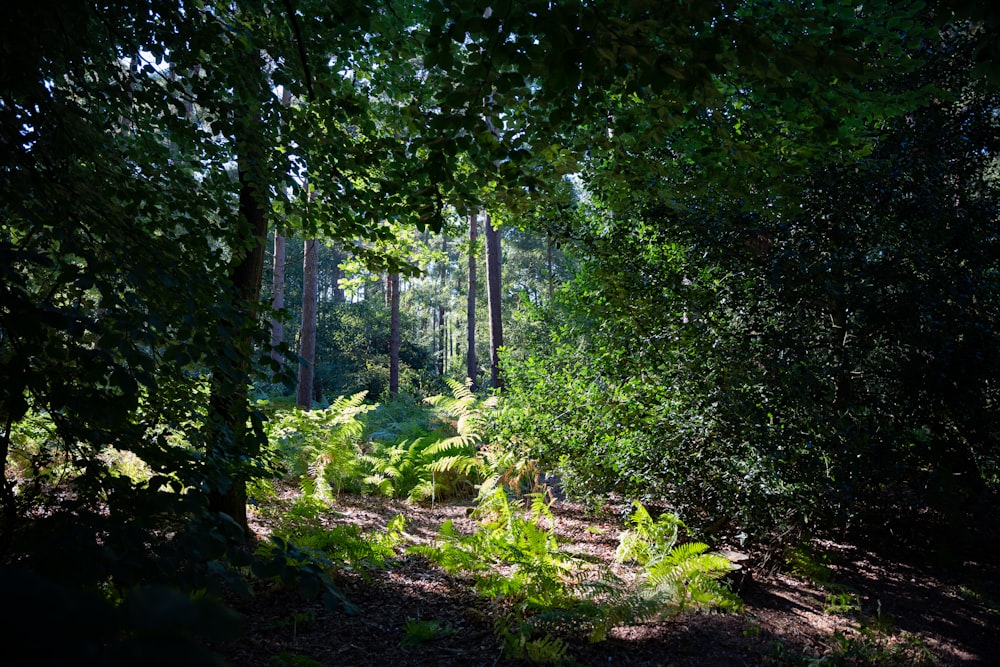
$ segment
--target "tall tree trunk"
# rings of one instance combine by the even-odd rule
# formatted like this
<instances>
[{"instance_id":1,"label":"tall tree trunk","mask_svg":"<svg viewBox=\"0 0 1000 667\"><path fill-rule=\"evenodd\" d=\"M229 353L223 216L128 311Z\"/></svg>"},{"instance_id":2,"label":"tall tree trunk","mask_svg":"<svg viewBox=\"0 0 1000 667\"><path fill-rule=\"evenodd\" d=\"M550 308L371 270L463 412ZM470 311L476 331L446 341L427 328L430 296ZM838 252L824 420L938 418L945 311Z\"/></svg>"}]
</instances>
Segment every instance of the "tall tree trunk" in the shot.
<instances>
[{"instance_id":1,"label":"tall tree trunk","mask_svg":"<svg viewBox=\"0 0 1000 667\"><path fill-rule=\"evenodd\" d=\"M447 249L447 237L442 229L441 236L441 243L442 259L440 264L439 277L438 314L438 341L439 355L437 359L437 372L438 376L444 376L447 361L446 334L446 312L445 308L446 288L446 279L448 258Z\"/></svg>"},{"instance_id":2,"label":"tall tree trunk","mask_svg":"<svg viewBox=\"0 0 1000 667\"><path fill-rule=\"evenodd\" d=\"M280 232L276 231L274 237L272 288L272 308L275 313L271 321L271 337L270 341L271 353L271 359L278 365L282 364L282 357L277 348L283 343L284 328L278 314L284 307L285 291L286 239Z\"/></svg>"},{"instance_id":3,"label":"tall tree trunk","mask_svg":"<svg viewBox=\"0 0 1000 667\"><path fill-rule=\"evenodd\" d=\"M501 258L500 235L487 214L485 221L485 234L487 262L487 290L489 318L491 378L493 388L499 390L503 389L503 382L499 359L499 351L503 344L503 338L501 308Z\"/></svg>"},{"instance_id":4,"label":"tall tree trunk","mask_svg":"<svg viewBox=\"0 0 1000 667\"><path fill-rule=\"evenodd\" d=\"M209 411L209 432L206 457L216 468L215 473L219 475L208 494L209 511L228 514L248 538L250 533L247 514L245 470L241 462L258 455L263 434L248 426L251 414L247 392L253 337L252 331L256 326L268 231L266 187L260 180L260 158L256 150L250 149L242 156L239 175L240 183L238 220L240 228L230 273L233 295L233 313L226 325L232 336L221 344L232 347L218 354L219 364L213 375ZM260 124L260 118L250 120L250 127Z\"/></svg>"},{"instance_id":5,"label":"tall tree trunk","mask_svg":"<svg viewBox=\"0 0 1000 667\"><path fill-rule=\"evenodd\" d=\"M332 245L330 262L331 270L331 286L332 294L331 299L334 304L341 304L346 302L346 297L344 289L340 285L340 279L344 277L340 264L344 258L344 253L339 244Z\"/></svg>"},{"instance_id":6,"label":"tall tree trunk","mask_svg":"<svg viewBox=\"0 0 1000 667\"><path fill-rule=\"evenodd\" d=\"M299 407L306 409L311 407L313 399L314 372L316 340L318 286L318 245L315 239L305 240L303 266L302 314L300 334L299 355L302 360L299 366L297 394L296 402Z\"/></svg>"},{"instance_id":7,"label":"tall tree trunk","mask_svg":"<svg viewBox=\"0 0 1000 667\"><path fill-rule=\"evenodd\" d=\"M390 305L390 366L389 393L394 396L399 392L399 360L401 334L400 330L399 287L399 273L390 273L387 282L388 297Z\"/></svg>"},{"instance_id":8,"label":"tall tree trunk","mask_svg":"<svg viewBox=\"0 0 1000 667\"><path fill-rule=\"evenodd\" d=\"M275 313L271 321L271 358L277 369L284 365L282 357L277 348L284 342L284 326L277 313L284 308L285 302L286 237L276 228L274 235L272 283L272 309ZM282 96L282 104L287 107L291 105L292 96L289 88L284 86Z\"/></svg>"},{"instance_id":9,"label":"tall tree trunk","mask_svg":"<svg viewBox=\"0 0 1000 667\"><path fill-rule=\"evenodd\" d=\"M478 365L476 355L475 333L476 329L476 292L477 288L476 261L476 253L478 218L477 214L470 214L468 218L469 222L468 290L467 299L467 376L474 389L477 385L478 373Z\"/></svg>"},{"instance_id":10,"label":"tall tree trunk","mask_svg":"<svg viewBox=\"0 0 1000 667\"><path fill-rule=\"evenodd\" d=\"M548 301L550 308L554 300L554 286L553 263L553 241L551 235L547 235L547 267L548 289Z\"/></svg>"}]
</instances>

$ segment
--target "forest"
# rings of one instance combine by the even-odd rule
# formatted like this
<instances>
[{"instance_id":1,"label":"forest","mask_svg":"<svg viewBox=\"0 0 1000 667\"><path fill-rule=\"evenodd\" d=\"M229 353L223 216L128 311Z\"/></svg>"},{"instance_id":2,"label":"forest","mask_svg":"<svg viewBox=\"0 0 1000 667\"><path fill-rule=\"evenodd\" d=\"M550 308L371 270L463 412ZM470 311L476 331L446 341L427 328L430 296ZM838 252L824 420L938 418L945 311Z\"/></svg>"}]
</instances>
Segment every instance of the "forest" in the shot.
<instances>
[{"instance_id":1,"label":"forest","mask_svg":"<svg viewBox=\"0 0 1000 667\"><path fill-rule=\"evenodd\" d=\"M38 0L6 6L0 26L0 441L0 663L13 666L656 665L975 665L999 659L1000 589L1000 9L975 0L506 0Z\"/></svg>"}]
</instances>

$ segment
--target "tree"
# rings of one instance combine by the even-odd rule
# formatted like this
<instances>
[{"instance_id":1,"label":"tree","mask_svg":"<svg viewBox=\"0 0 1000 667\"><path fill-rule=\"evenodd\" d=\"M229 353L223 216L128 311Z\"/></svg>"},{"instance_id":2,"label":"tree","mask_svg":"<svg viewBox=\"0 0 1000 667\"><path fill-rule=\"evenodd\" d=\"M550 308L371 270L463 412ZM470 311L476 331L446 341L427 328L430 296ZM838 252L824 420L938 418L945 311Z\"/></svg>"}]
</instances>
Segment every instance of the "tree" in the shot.
<instances>
[{"instance_id":1,"label":"tree","mask_svg":"<svg viewBox=\"0 0 1000 667\"><path fill-rule=\"evenodd\" d=\"M517 431L546 463L561 466L566 486L584 494L598 488L663 496L701 529L764 539L856 523L878 526L902 507L944 505L975 496L996 474L995 386L987 380L996 362L996 251L990 231L995 219L996 100L981 83L967 78L969 53L959 32L917 44L924 66L916 71L885 72L877 87L902 99L919 100L919 91L932 82L939 93L902 114L888 108L866 131L863 146L837 144L805 162L795 160L772 187L766 171L744 170L745 185L686 183L702 176L678 167L667 180L645 180L626 190L603 169L619 170L623 164L594 163L589 202L581 206L567 239L584 258L584 269L562 295L549 346L529 358L506 360L507 400L527 413ZM645 158L652 161L667 153L651 145ZM554 377L560 393L549 396Z\"/></svg>"},{"instance_id":2,"label":"tree","mask_svg":"<svg viewBox=\"0 0 1000 667\"><path fill-rule=\"evenodd\" d=\"M856 130L864 139L892 105L906 106L908 97L882 95L867 70L904 41L921 38L905 6L875 2L863 7L754 3L731 10L717 2L664 5L531 2L487 12L477 3L346 4L312 1L207 2L192 4L64 3L54 21L48 4L17 4L2 25L0 232L0 366L7 381L0 389L0 439L6 467L21 453L14 435L34 418L50 419L54 435L30 457L29 471L73 470L74 493L55 494L43 473L32 488L3 488L7 534L25 553L56 534L70 547L47 551L93 567L70 572L35 548L31 563L58 577L78 577L87 588L118 586L108 597L127 590L152 569L168 577L189 576L191 591L204 586L205 561L236 563L238 550L221 559L212 526L247 527L244 483L261 469L262 428L247 389L270 352L259 295L269 217L278 214L289 237L342 241L377 270L408 269L379 250L404 228L440 228L449 202L465 212L484 206L518 214L559 187L561 175L582 169L593 191L621 217L633 192L649 193L635 210L686 208L689 196L731 190L759 203L785 191L780 174L808 175L808 155L844 151ZM149 481L131 483L113 474L100 456L108 446L135 452L156 472ZM27 500L49 503L33 530L15 530L15 519L31 516ZM177 560L145 552L165 535L177 536ZM312 203L293 196L302 177L320 186ZM143 544L143 562L129 570L117 556ZM622 228L614 222L588 236L599 245ZM183 541L199 534L207 539L185 554Z\"/></svg>"},{"instance_id":3,"label":"tree","mask_svg":"<svg viewBox=\"0 0 1000 667\"><path fill-rule=\"evenodd\" d=\"M3 471L3 561L21 569L4 572L5 585L18 578L67 602L37 621L57 634L83 623L76 609L107 613L106 635L83 639L72 648L101 661L130 641L127 651L141 650L136 627L113 606L132 599L138 610L180 598L174 593L147 587L154 580L188 592L215 587L226 566L242 558L232 542L246 515L240 489L246 470L235 461L253 458L253 430L244 388L252 360L250 342L263 347L257 302L269 196L268 105L252 88L264 76L251 54L258 53L234 26L251 20L220 3L203 3L199 12L168 6L76 4L14 7L2 25L4 86L0 96L0 251L3 277L0 281L0 437ZM204 659L176 625L164 623L160 659ZM150 473L130 479L107 462L118 453L132 453ZM106 593L94 608L87 593L100 589ZM38 437L31 435L31 423L43 424ZM66 558L86 567L66 569Z\"/></svg>"},{"instance_id":4,"label":"tree","mask_svg":"<svg viewBox=\"0 0 1000 667\"><path fill-rule=\"evenodd\" d=\"M499 390L503 388L503 382L500 366L500 350L503 346L502 297L501 266L500 237L499 231L493 226L490 216L485 217L485 242L487 269L487 288L489 320L491 379L492 388Z\"/></svg>"},{"instance_id":5,"label":"tree","mask_svg":"<svg viewBox=\"0 0 1000 667\"><path fill-rule=\"evenodd\" d=\"M399 393L400 342L401 338L400 325L400 301L399 292L400 288L399 275L396 271L388 274L387 285L387 298L390 310L390 344L389 348L390 362L389 391L392 396Z\"/></svg>"},{"instance_id":6,"label":"tree","mask_svg":"<svg viewBox=\"0 0 1000 667\"><path fill-rule=\"evenodd\" d=\"M272 307L273 313L271 323L271 358L276 365L280 365L283 360L279 348L284 341L284 326L280 316L285 306L285 272L286 250L286 238L277 230L274 234L272 281Z\"/></svg>"},{"instance_id":7,"label":"tree","mask_svg":"<svg viewBox=\"0 0 1000 667\"><path fill-rule=\"evenodd\" d=\"M299 348L300 358L296 399L297 404L304 409L308 409L313 404L314 382L314 373L316 357L317 312L318 290L318 242L314 239L305 240L304 251L302 303Z\"/></svg>"},{"instance_id":8,"label":"tree","mask_svg":"<svg viewBox=\"0 0 1000 667\"><path fill-rule=\"evenodd\" d=\"M438 288L437 321L438 325L437 340L438 355L437 364L437 376L444 376L448 359L447 338L446 309L445 301L447 285L446 284L448 264L447 232L443 227L440 234L441 238L440 258L438 269L439 284Z\"/></svg>"},{"instance_id":9,"label":"tree","mask_svg":"<svg viewBox=\"0 0 1000 667\"><path fill-rule=\"evenodd\" d=\"M476 262L478 215L471 212L468 216L468 236L469 240L468 263L467 317L467 377L473 388L477 387L478 379L478 366L476 352L476 295L477 285Z\"/></svg>"}]
</instances>

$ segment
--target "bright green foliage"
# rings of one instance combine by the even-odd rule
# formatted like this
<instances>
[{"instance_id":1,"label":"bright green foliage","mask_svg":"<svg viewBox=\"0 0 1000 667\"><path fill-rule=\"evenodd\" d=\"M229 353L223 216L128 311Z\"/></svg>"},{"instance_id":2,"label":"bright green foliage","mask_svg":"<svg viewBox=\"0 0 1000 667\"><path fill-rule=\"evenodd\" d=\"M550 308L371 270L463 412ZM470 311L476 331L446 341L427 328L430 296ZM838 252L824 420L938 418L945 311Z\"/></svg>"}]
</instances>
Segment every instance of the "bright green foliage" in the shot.
<instances>
[{"instance_id":1,"label":"bright green foliage","mask_svg":"<svg viewBox=\"0 0 1000 667\"><path fill-rule=\"evenodd\" d=\"M659 559L676 545L680 530L685 526L674 514L663 513L655 521L642 503L635 501L633 505L634 509L629 518L630 528L621 533L618 547L615 556L616 561L621 562L632 561L644 566L650 562Z\"/></svg>"},{"instance_id":2,"label":"bright green foliage","mask_svg":"<svg viewBox=\"0 0 1000 667\"><path fill-rule=\"evenodd\" d=\"M501 628L499 633L503 640L504 655L513 660L521 660L526 661L530 664L564 664L568 658L568 643L561 638L548 635L533 637L529 629L522 625L512 630L505 628Z\"/></svg>"},{"instance_id":3,"label":"bright green foliage","mask_svg":"<svg viewBox=\"0 0 1000 667\"><path fill-rule=\"evenodd\" d=\"M476 589L489 598L503 598L514 603L522 615L565 605L571 597L566 587L574 572L583 565L579 560L560 552L554 532L554 519L541 494L529 495L531 505L526 517L517 506L510 503L503 489L498 487L491 495L481 498L474 514L481 524L473 535L460 535L449 520L441 527L439 544L431 547L415 547L414 551L428 556L450 572L471 572L476 574Z\"/></svg>"},{"instance_id":4,"label":"bright green foliage","mask_svg":"<svg viewBox=\"0 0 1000 667\"><path fill-rule=\"evenodd\" d=\"M737 610L743 605L719 580L734 568L724 556L708 552L708 545L697 542L677 543L679 529L684 526L675 515L663 514L654 521L641 503L634 502L635 509L629 519L632 527L621 534L615 560L622 562L631 560L642 566L642 582L638 585L643 595L656 601L661 614L668 614L706 607L718 607Z\"/></svg>"},{"instance_id":5,"label":"bright green foliage","mask_svg":"<svg viewBox=\"0 0 1000 667\"><path fill-rule=\"evenodd\" d=\"M558 469L566 490L581 495L615 490L629 497L662 499L701 535L793 541L804 532L908 515L899 509L921 503L956 510L966 499L997 488L1000 435L998 400L1000 290L996 227L998 129L995 92L968 76L970 36L957 29L927 40L919 50L920 70L885 75L879 87L909 95L933 82L941 96L913 107L906 115L878 118L867 128L868 146L860 153L839 145L791 169L762 173L737 161L729 165L747 190L720 181L711 192L687 193L685 179L704 179L703 171L680 168L655 178L642 168L624 189L621 168L594 162L590 198L582 202L565 237L582 257L581 271L559 296L554 311L534 318L550 340L527 355L508 354L506 405L496 439L522 445L544 465ZM646 159L662 162L664 153L648 145Z\"/></svg>"},{"instance_id":6,"label":"bright green foliage","mask_svg":"<svg viewBox=\"0 0 1000 667\"><path fill-rule=\"evenodd\" d=\"M645 564L643 573L645 577L644 594L658 601L667 614L708 607L739 609L743 605L718 580L732 570L732 565L725 557L718 554L708 553L708 545L696 542L689 542L675 546Z\"/></svg>"},{"instance_id":7,"label":"bright green foliage","mask_svg":"<svg viewBox=\"0 0 1000 667\"><path fill-rule=\"evenodd\" d=\"M322 517L331 510L326 506L304 497L297 500L295 505L279 523L270 544L260 547L266 553L292 545L302 554L313 554L319 562L324 562L330 570L351 570L363 572L365 568L384 567L387 561L396 555L396 550L402 541L406 518L399 514L389 521L384 530L368 535L362 534L360 527L353 524L346 524L331 526L325 524Z\"/></svg>"},{"instance_id":8,"label":"bright green foliage","mask_svg":"<svg viewBox=\"0 0 1000 667\"><path fill-rule=\"evenodd\" d=\"M363 404L367 392L360 392L350 397L337 397L328 408L306 411L296 408L278 412L267 423L265 429L269 439L286 471L300 481L303 492L308 496L314 496L328 503L332 502L333 496L346 488L354 488L357 481L359 464L358 451L364 426L361 416L377 407Z\"/></svg>"},{"instance_id":9,"label":"bright green foliage","mask_svg":"<svg viewBox=\"0 0 1000 667\"><path fill-rule=\"evenodd\" d=\"M257 258L272 214L284 232L339 239L371 268L401 268L388 247L402 224L438 228L447 207L527 209L533 195L561 190L561 176L579 170L607 214L582 225L553 224L553 238L581 240L589 265L573 289L580 300L548 357L521 375L534 381L519 389L518 430L539 445L539 459L563 465L567 483L672 496L691 510L739 527L768 526L803 506L847 511L855 494L931 488L947 496L950 478L995 466L995 290L994 239L984 221L994 196L981 168L994 149L981 140L992 102L960 99L961 86L944 86L954 97L915 125L950 130L917 145L902 122L889 142L873 137L887 114L922 96L923 83L894 87L876 78L880 71L910 72L927 36L911 3L671 3L532 0L484 9L481 2L200 1L194 2L13 2L0 26L0 465L0 545L3 557L40 575L33 585L58 595L101 588L117 601L155 581L191 591L236 584L243 565L305 580L331 597L323 562L283 542L272 564L241 552L242 483L264 474L262 414L247 401L247 386L265 377ZM477 444L457 430L368 452L395 495L434 498L473 487ZM295 463L311 495L327 499L351 478L352 457L336 412L290 416L304 432ZM68 603L39 618L38 626L59 634L78 623ZM373 390L384 363L367 358L345 373ZM129 453L150 475L122 476L108 452ZM769 238L775 251L766 258L740 249ZM967 165L956 189L948 173L923 167ZM489 449L484 466L508 466L504 449ZM896 461L927 478L893 478ZM109 622L104 631L132 638L132 626ZM890 308L897 295L933 296ZM761 221L738 216L755 205ZM802 285L822 284L817 301ZM831 191L854 196L847 207Z\"/></svg>"},{"instance_id":10,"label":"bright green foliage","mask_svg":"<svg viewBox=\"0 0 1000 667\"><path fill-rule=\"evenodd\" d=\"M438 395L427 399L441 417L432 432L413 438L387 444L373 438L370 451L359 458L370 470L363 482L383 494L393 497L406 497L413 501L436 500L463 494L470 495L478 479L480 459L476 455L482 429L479 400L466 386L450 380L453 396Z\"/></svg>"},{"instance_id":11,"label":"bright green foliage","mask_svg":"<svg viewBox=\"0 0 1000 667\"><path fill-rule=\"evenodd\" d=\"M529 494L527 511L510 501L502 488L498 488L481 499L474 513L480 525L472 535L460 535L450 521L441 526L438 543L429 547L412 547L412 551L428 556L451 573L473 573L480 594L503 603L508 611L497 628L511 657L547 662L539 656L565 658L566 644L556 635L568 632L586 634L591 641L602 641L612 628L702 608L739 609L740 602L718 580L733 568L723 556L706 552L709 547L699 543L676 544L678 521L674 516L653 521L640 503L632 517L633 529L623 534L620 554L639 561L644 570L632 585L608 572L598 573L591 564L560 549L555 533L555 520L543 493Z\"/></svg>"}]
</instances>

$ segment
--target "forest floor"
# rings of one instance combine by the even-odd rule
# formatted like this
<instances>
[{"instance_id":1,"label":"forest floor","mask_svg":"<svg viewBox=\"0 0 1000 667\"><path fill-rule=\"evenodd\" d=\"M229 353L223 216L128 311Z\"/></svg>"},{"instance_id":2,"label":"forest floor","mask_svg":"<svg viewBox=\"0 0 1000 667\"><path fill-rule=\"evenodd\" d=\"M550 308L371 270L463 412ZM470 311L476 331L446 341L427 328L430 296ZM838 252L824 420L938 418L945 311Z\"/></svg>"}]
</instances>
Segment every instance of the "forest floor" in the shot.
<instances>
[{"instance_id":1,"label":"forest floor","mask_svg":"<svg viewBox=\"0 0 1000 667\"><path fill-rule=\"evenodd\" d=\"M886 549L849 542L816 541L811 547L823 576L805 577L810 565L778 572L751 554L738 586L746 608L740 613L699 613L677 616L664 621L616 628L604 642L573 641L568 650L569 664L649 666L830 665L1000 665L1000 526L995 511L976 521L977 532L960 531L969 539L941 537ZM266 588L236 606L246 617L248 632L237 642L221 648L223 656L235 667L330 666L518 665L503 656L502 642L493 631L494 604L475 595L468 580L452 577L423 557L402 554L385 568L342 577L337 584L358 610L352 615L329 610L289 589ZM452 519L459 530L474 530L467 502L424 506L372 496L344 495L325 521L334 524L355 524L367 531L381 531L395 514L405 515L408 544L429 543L445 520ZM594 513L572 503L557 500L552 506L558 535L568 549L610 567L622 526L622 507ZM436 622L444 631L429 641L408 646L405 629L408 621ZM254 527L260 537L271 529L259 516Z\"/></svg>"}]
</instances>

